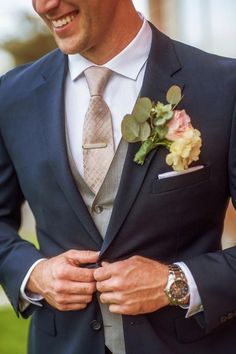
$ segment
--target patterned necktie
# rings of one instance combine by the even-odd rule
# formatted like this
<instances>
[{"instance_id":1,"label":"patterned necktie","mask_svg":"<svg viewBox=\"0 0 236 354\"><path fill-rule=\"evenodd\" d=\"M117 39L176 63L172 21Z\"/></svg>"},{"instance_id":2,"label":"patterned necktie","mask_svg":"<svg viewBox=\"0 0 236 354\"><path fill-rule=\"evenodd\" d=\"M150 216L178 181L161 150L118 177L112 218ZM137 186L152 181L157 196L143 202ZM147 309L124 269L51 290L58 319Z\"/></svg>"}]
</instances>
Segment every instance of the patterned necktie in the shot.
<instances>
[{"instance_id":1,"label":"patterned necktie","mask_svg":"<svg viewBox=\"0 0 236 354\"><path fill-rule=\"evenodd\" d=\"M88 186L97 194L103 182L112 160L115 153L112 124L111 113L102 96L106 84L112 72L107 68L94 66L85 70L84 74L86 78L90 93L90 100L88 109L85 117L83 129L83 156L84 178Z\"/></svg>"}]
</instances>

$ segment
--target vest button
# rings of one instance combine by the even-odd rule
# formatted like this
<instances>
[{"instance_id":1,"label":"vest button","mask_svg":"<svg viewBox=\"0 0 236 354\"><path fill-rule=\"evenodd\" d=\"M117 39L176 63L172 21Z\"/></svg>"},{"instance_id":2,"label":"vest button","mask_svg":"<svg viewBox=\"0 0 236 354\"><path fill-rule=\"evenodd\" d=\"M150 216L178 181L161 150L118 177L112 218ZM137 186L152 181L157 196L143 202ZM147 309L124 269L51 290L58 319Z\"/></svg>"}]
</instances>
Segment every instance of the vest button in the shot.
<instances>
[{"instance_id":1,"label":"vest button","mask_svg":"<svg viewBox=\"0 0 236 354\"><path fill-rule=\"evenodd\" d=\"M101 330L102 326L102 323L96 320L94 320L90 322L90 326L94 331L98 331Z\"/></svg>"},{"instance_id":2,"label":"vest button","mask_svg":"<svg viewBox=\"0 0 236 354\"><path fill-rule=\"evenodd\" d=\"M101 214L102 213L104 209L103 206L99 205L95 205L94 210L96 214Z\"/></svg>"}]
</instances>

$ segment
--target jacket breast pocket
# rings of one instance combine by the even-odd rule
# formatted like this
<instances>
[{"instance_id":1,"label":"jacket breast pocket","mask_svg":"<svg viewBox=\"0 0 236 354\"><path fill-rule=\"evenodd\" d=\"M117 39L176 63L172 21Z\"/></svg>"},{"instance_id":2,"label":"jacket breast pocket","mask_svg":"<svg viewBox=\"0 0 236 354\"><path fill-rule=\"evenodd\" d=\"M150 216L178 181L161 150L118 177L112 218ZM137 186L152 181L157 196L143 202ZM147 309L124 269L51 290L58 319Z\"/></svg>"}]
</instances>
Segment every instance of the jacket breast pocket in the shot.
<instances>
[{"instance_id":1,"label":"jacket breast pocket","mask_svg":"<svg viewBox=\"0 0 236 354\"><path fill-rule=\"evenodd\" d=\"M166 178L161 179L157 179L152 182L151 189L151 193L155 193L158 194L172 191L193 186L208 180L210 177L210 166L205 166L204 168L188 173Z\"/></svg>"}]
</instances>

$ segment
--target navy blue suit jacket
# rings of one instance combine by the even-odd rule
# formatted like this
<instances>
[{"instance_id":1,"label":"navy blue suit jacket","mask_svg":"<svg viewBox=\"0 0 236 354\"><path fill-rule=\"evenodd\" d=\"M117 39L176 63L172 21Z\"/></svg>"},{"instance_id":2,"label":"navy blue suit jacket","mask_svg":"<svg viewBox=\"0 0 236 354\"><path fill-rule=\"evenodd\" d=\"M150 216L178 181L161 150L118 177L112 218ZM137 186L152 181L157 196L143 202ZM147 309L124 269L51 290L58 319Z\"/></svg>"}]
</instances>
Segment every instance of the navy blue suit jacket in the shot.
<instances>
[{"instance_id":1,"label":"navy blue suit jacket","mask_svg":"<svg viewBox=\"0 0 236 354\"><path fill-rule=\"evenodd\" d=\"M172 40L153 28L153 39L142 89L141 95L164 102L167 89L174 84L183 88L184 97L179 108L184 108L191 117L194 127L201 131L203 144L200 160L196 163L204 165L203 169L184 175L161 180L156 179L158 174L170 170L165 161L167 151L163 148L152 152L143 166L136 165L132 160L139 144L131 144L129 147L115 204L104 242L94 224L73 179L68 163L66 148L64 122L64 84L67 71L67 57L57 50L36 62L13 70L1 78L0 93L0 280L14 308L18 313L19 290L23 279L30 266L41 257L51 257L70 249L101 250L101 259L113 261L136 255L140 255L165 262L185 261L195 278L204 308L204 313L185 320L186 311L178 307L167 307L151 314L135 316L123 316L124 329L127 354L211 354L235 354L236 312L236 247L221 251L221 238L226 210L230 196L236 206L236 119L235 108L236 86L236 60L214 56ZM33 312L29 343L29 354L76 354L104 354L104 335L100 310L95 298L85 311L59 312L44 302L42 309L31 306L28 312ZM35 217L40 250L18 237L17 231L20 224L20 208L24 200L28 201Z\"/></svg>"}]
</instances>

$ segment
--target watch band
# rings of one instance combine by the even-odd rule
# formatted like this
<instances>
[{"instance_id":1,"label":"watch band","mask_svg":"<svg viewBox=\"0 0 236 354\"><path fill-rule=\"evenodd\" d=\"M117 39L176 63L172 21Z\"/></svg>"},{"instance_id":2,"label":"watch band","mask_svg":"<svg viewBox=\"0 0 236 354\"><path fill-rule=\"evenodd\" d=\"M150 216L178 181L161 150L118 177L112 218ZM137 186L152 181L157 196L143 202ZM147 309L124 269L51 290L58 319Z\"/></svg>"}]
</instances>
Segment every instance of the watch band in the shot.
<instances>
[{"instance_id":1,"label":"watch band","mask_svg":"<svg viewBox=\"0 0 236 354\"><path fill-rule=\"evenodd\" d=\"M175 264L172 264L168 266L169 270L169 274L167 284L164 290L165 293L169 300L171 306L172 305L180 306L187 305L189 302L189 287L184 273L180 266L179 266Z\"/></svg>"},{"instance_id":2,"label":"watch band","mask_svg":"<svg viewBox=\"0 0 236 354\"><path fill-rule=\"evenodd\" d=\"M179 266L176 264L170 264L169 266L168 264L169 273L176 277L176 278L180 278L186 282L187 282L187 280L183 271L180 266Z\"/></svg>"}]
</instances>

